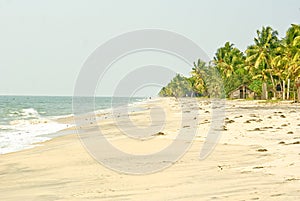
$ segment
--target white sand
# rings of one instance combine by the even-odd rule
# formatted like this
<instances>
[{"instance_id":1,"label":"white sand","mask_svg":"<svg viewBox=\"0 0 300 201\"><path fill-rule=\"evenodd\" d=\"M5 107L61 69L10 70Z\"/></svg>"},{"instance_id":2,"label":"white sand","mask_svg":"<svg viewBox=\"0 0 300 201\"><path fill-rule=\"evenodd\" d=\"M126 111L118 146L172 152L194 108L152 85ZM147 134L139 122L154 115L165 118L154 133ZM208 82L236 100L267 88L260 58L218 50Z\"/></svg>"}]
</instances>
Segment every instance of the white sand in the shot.
<instances>
[{"instance_id":1,"label":"white sand","mask_svg":"<svg viewBox=\"0 0 300 201\"><path fill-rule=\"evenodd\" d=\"M121 150L134 154L145 154L154 153L163 149L171 143L180 129L182 135L192 132L191 125L196 122L198 126L198 132L191 147L185 155L171 167L153 174L141 175L130 175L115 172L101 165L91 157L82 145L77 135L73 134L53 139L36 148L8 154L0 155L0 200L8 201L31 200L59 201L68 200L285 200L300 200L300 194L300 105L287 103L273 104L258 103L258 101L226 101L226 129L222 131L221 139L211 155L204 160L199 160L200 151L211 123L211 106L207 100L201 100L197 106L189 99L184 99L185 106L181 112L175 100L166 98L150 102L139 106L147 110L130 113L130 119L140 128L145 127L155 120L157 124L166 119L166 128L162 131L165 135L155 137L150 140L138 141L123 136L114 123L109 114L103 114L102 119L99 123L108 140ZM157 104L163 106L167 113L165 118L149 118L149 108L153 108ZM188 120L181 125L179 121L184 111ZM126 114L122 114L118 117L122 120ZM59 121L70 121L70 119L64 119ZM127 127L125 123L118 126ZM92 125L86 124L86 128Z\"/></svg>"}]
</instances>

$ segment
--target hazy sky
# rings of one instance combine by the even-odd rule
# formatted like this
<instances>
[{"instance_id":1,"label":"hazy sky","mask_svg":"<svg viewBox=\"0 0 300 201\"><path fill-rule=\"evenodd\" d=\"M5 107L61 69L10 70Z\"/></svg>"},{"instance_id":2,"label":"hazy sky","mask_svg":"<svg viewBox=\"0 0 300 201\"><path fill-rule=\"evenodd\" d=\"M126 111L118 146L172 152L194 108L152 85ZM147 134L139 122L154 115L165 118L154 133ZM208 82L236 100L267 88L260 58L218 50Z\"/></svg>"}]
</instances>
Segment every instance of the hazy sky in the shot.
<instances>
[{"instance_id":1,"label":"hazy sky","mask_svg":"<svg viewBox=\"0 0 300 201\"><path fill-rule=\"evenodd\" d=\"M223 45L226 41L230 41L243 51L252 42L257 30L264 26L270 25L279 32L280 37L283 37L290 23L300 23L300 0L294 0L196 0L94 0L83 0L79 1L73 0L25 0L0 0L0 94L5 95L72 95L77 76L85 60L98 46L115 36L133 30L148 28L156 28L174 31L187 37L194 41L212 58L217 48ZM188 75L189 69L179 62L164 56L150 55L137 55L135 62L120 61L118 71L112 71L110 75L106 76L107 82L98 95L111 95L114 85L123 75L132 70L133 66L145 64L152 62L176 66L176 71ZM145 90L144 95L152 95L153 91ZM132 57L127 60L134 60Z\"/></svg>"}]
</instances>

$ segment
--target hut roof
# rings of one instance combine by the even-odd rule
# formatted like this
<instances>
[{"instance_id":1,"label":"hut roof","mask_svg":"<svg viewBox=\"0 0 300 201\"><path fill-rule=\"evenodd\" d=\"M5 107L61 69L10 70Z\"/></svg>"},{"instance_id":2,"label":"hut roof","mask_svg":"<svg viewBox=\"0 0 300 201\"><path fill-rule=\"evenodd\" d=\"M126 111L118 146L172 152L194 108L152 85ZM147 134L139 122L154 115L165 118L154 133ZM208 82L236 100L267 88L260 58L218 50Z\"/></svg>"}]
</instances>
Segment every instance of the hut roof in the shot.
<instances>
[{"instance_id":1,"label":"hut roof","mask_svg":"<svg viewBox=\"0 0 300 201\"><path fill-rule=\"evenodd\" d=\"M248 85L243 84L241 85L235 89L228 93L230 94L237 90L238 90L243 87L244 87L251 91L251 92L255 92L249 88Z\"/></svg>"}]
</instances>

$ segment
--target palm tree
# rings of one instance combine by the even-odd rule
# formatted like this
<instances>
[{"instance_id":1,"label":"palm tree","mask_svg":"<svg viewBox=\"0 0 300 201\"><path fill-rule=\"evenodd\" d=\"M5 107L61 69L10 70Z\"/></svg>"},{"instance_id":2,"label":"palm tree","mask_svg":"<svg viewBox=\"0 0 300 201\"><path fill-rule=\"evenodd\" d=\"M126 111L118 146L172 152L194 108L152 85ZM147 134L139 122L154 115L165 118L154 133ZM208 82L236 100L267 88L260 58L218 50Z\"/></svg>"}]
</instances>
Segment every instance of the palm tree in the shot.
<instances>
[{"instance_id":1,"label":"palm tree","mask_svg":"<svg viewBox=\"0 0 300 201\"><path fill-rule=\"evenodd\" d=\"M299 103L300 101L300 85L299 87L300 79L300 25L298 25L292 24L292 25L288 30L286 33L286 36L284 40L285 50L285 54L286 62L288 66L287 70L289 73L289 77L287 78L291 78L294 82L297 88L298 100Z\"/></svg>"},{"instance_id":2,"label":"palm tree","mask_svg":"<svg viewBox=\"0 0 300 201\"><path fill-rule=\"evenodd\" d=\"M232 54L234 47L233 49L233 44L231 44L228 42L226 42L224 46L218 49L215 55L213 62L219 70L223 78L229 77L233 74L234 70L233 59L234 61L234 54Z\"/></svg>"},{"instance_id":3,"label":"palm tree","mask_svg":"<svg viewBox=\"0 0 300 201\"><path fill-rule=\"evenodd\" d=\"M213 62L220 73L224 83L225 90L227 94L231 91L236 88L240 85L242 84L246 84L245 81L247 80L247 76L245 70L245 57L243 53L239 49L235 48L233 44L226 42L224 46L218 49L216 54L215 55Z\"/></svg>"},{"instance_id":4,"label":"palm tree","mask_svg":"<svg viewBox=\"0 0 300 201\"><path fill-rule=\"evenodd\" d=\"M205 90L205 80L207 75L206 70L206 63L198 59L197 63L194 62L194 66L191 73L192 77L191 76L190 80L192 84L193 91L198 94L203 94Z\"/></svg>"},{"instance_id":5,"label":"palm tree","mask_svg":"<svg viewBox=\"0 0 300 201\"><path fill-rule=\"evenodd\" d=\"M159 96L163 97L167 97L172 96L172 93L171 88L167 87L164 87L160 90L159 95Z\"/></svg>"},{"instance_id":6,"label":"palm tree","mask_svg":"<svg viewBox=\"0 0 300 201\"><path fill-rule=\"evenodd\" d=\"M225 98L224 87L224 82L222 78L218 69L214 66L209 66L207 71L206 88L208 95L211 98Z\"/></svg>"},{"instance_id":7,"label":"palm tree","mask_svg":"<svg viewBox=\"0 0 300 201\"><path fill-rule=\"evenodd\" d=\"M255 73L254 79L260 78L264 84L263 85L263 91L262 89L263 94L262 98L267 100L266 84L269 76L271 79L272 85L274 93L274 97L275 95L276 88L272 70L272 61L274 57L274 53L273 50L277 47L279 46L279 41L277 37L278 33L279 32L275 31L270 27L264 27L263 26L262 31L257 30L257 37L253 39L255 44L248 47L246 51L246 57L247 55L246 61L249 65L250 69L249 69L254 75Z\"/></svg>"},{"instance_id":8,"label":"palm tree","mask_svg":"<svg viewBox=\"0 0 300 201\"><path fill-rule=\"evenodd\" d=\"M300 63L299 65L300 57L300 26L298 25L292 25L292 27L288 29L287 33L286 31L286 36L282 41L280 45L277 49L278 54L277 55L274 59L274 65L276 72L275 71L276 74L283 83L282 86L283 92L284 95L285 90L285 85L286 81L288 83L287 94L287 98L289 98L289 90L290 86L289 85L291 79L294 83L295 82L300 72ZM285 94L284 96L283 94L283 99L285 96Z\"/></svg>"},{"instance_id":9,"label":"palm tree","mask_svg":"<svg viewBox=\"0 0 300 201\"><path fill-rule=\"evenodd\" d=\"M167 86L162 88L159 93L160 96L172 96L178 98L178 97L182 97L188 95L189 95L192 93L192 89L191 84L188 78L185 77L180 75L181 74L177 74L170 82Z\"/></svg>"}]
</instances>

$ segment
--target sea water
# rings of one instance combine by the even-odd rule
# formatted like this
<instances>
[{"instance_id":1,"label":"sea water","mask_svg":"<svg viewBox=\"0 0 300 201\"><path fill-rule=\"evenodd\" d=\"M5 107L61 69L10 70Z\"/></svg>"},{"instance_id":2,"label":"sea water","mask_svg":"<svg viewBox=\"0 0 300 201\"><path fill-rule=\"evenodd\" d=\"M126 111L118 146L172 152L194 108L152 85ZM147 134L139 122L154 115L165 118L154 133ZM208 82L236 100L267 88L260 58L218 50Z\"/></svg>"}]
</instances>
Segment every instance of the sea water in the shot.
<instances>
[{"instance_id":1,"label":"sea water","mask_svg":"<svg viewBox=\"0 0 300 201\"><path fill-rule=\"evenodd\" d=\"M52 96L0 96L0 154L4 154L34 147L37 143L49 140L57 132L72 126L73 125L58 123L55 119L66 116L71 116L73 112L72 109L72 97ZM121 97L117 98L105 97L96 97L94 106L95 110L100 110L112 108L112 102L119 105L131 103L138 103L146 99L142 97L132 98Z\"/></svg>"}]
</instances>

